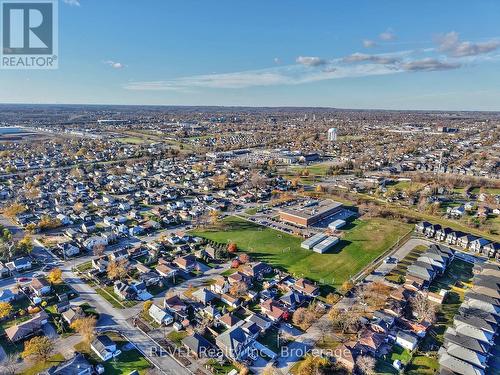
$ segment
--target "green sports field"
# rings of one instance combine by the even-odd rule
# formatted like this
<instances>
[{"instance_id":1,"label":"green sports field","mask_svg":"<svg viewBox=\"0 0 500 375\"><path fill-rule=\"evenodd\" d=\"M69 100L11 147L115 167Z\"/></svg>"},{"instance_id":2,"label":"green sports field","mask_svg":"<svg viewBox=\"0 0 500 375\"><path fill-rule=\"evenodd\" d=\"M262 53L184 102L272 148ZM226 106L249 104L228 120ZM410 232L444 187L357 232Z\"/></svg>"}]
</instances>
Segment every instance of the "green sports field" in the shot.
<instances>
[{"instance_id":1,"label":"green sports field","mask_svg":"<svg viewBox=\"0 0 500 375\"><path fill-rule=\"evenodd\" d=\"M225 225L223 229L216 231L195 231L191 233L220 243L236 242L240 250L250 253L254 257L285 270L299 277L305 277L329 285L337 287L360 271L381 254L391 247L397 240L411 230L411 225L389 220L376 218L364 220L356 220L350 224L339 244L332 250L324 254L319 254L300 248L301 238L260 226L236 217L230 217L225 220Z\"/></svg>"}]
</instances>

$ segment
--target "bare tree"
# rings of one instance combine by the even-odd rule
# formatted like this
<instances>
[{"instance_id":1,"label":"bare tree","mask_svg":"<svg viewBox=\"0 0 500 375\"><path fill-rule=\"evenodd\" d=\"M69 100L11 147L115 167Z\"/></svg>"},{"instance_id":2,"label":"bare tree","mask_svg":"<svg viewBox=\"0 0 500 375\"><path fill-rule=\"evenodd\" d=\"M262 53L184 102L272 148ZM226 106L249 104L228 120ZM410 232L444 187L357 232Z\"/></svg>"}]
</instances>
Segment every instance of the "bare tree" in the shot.
<instances>
[{"instance_id":1,"label":"bare tree","mask_svg":"<svg viewBox=\"0 0 500 375\"><path fill-rule=\"evenodd\" d=\"M418 293L410 299L410 303L412 310L414 316L420 321L426 320L430 322L434 321L436 317L436 310L435 306L428 298L427 293Z\"/></svg>"},{"instance_id":2,"label":"bare tree","mask_svg":"<svg viewBox=\"0 0 500 375\"><path fill-rule=\"evenodd\" d=\"M18 369L18 359L16 355L10 354L9 353L0 363L0 374L3 375L15 375Z\"/></svg>"},{"instance_id":3,"label":"bare tree","mask_svg":"<svg viewBox=\"0 0 500 375\"><path fill-rule=\"evenodd\" d=\"M375 359L372 357L368 356L364 355L366 356L359 356L356 360L356 365L358 369L358 370L361 374L368 375L375 374Z\"/></svg>"}]
</instances>

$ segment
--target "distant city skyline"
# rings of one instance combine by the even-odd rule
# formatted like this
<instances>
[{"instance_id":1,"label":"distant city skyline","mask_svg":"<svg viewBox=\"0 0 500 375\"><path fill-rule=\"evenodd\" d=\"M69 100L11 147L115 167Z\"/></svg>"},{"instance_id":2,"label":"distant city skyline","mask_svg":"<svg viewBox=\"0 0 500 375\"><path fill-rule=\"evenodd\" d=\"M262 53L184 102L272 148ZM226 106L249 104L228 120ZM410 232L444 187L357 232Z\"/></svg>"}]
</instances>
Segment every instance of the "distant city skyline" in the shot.
<instances>
[{"instance_id":1,"label":"distant city skyline","mask_svg":"<svg viewBox=\"0 0 500 375\"><path fill-rule=\"evenodd\" d=\"M416 110L500 110L500 2L496 1L370 1L256 1L240 3L226 0L170 1L62 0L59 5L59 69L52 71L0 71L0 103L225 106L278 106Z\"/></svg>"}]
</instances>

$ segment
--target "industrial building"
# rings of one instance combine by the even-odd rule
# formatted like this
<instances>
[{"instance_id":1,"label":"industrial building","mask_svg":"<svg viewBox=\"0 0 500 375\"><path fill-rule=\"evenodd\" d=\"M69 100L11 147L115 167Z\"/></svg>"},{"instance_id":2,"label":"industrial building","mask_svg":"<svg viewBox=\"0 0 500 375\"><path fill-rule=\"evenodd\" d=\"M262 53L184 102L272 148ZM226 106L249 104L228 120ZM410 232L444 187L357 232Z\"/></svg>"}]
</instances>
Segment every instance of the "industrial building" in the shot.
<instances>
[{"instance_id":1,"label":"industrial building","mask_svg":"<svg viewBox=\"0 0 500 375\"><path fill-rule=\"evenodd\" d=\"M313 251L319 253L323 253L331 249L339 242L339 238L337 237L330 236L325 239L313 247Z\"/></svg>"},{"instance_id":2,"label":"industrial building","mask_svg":"<svg viewBox=\"0 0 500 375\"><path fill-rule=\"evenodd\" d=\"M332 200L326 199L324 200L311 200L281 209L279 215L281 221L291 223L298 226L307 227L315 224L339 212L343 209L341 203Z\"/></svg>"},{"instance_id":3,"label":"industrial building","mask_svg":"<svg viewBox=\"0 0 500 375\"><path fill-rule=\"evenodd\" d=\"M301 246L303 249L310 250L316 245L328 238L328 236L322 233L319 233L309 238L301 243Z\"/></svg>"}]
</instances>

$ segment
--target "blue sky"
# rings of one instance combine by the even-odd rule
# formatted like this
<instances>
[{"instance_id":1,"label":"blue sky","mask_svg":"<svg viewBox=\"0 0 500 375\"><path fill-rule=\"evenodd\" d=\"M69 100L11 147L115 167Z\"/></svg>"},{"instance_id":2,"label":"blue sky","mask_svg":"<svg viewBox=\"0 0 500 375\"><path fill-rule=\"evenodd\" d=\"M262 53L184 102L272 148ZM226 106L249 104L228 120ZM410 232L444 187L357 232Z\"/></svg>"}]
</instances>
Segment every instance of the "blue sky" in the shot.
<instances>
[{"instance_id":1,"label":"blue sky","mask_svg":"<svg viewBox=\"0 0 500 375\"><path fill-rule=\"evenodd\" d=\"M59 69L54 71L0 71L0 103L56 103L277 106L323 106L345 108L500 110L500 1L441 0L375 1L231 0L66 0L59 3Z\"/></svg>"}]
</instances>

